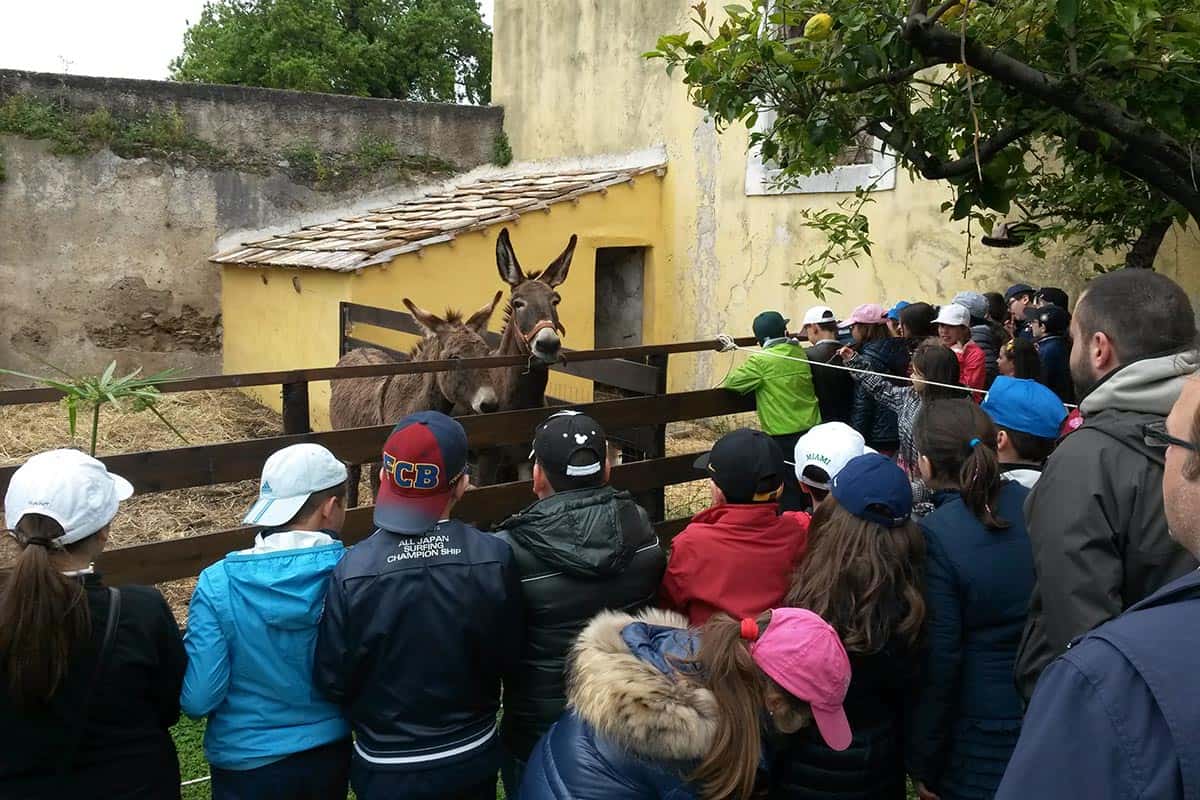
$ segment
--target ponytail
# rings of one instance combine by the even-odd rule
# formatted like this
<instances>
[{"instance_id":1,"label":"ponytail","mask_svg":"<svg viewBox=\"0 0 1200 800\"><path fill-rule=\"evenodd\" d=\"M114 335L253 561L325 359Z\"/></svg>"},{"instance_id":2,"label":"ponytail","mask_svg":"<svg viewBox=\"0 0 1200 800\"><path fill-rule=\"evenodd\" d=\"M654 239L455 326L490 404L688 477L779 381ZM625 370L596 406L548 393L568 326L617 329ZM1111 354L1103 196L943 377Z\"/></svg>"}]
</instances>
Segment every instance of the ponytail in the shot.
<instances>
[{"instance_id":1,"label":"ponytail","mask_svg":"<svg viewBox=\"0 0 1200 800\"><path fill-rule=\"evenodd\" d=\"M720 800L724 798L747 800L753 791L761 754L761 713L765 703L766 677L753 661L744 638L741 623L724 614L716 614L703 627L697 660L705 684L714 697L719 713L711 748L689 779L701 785L704 800ZM764 631L772 618L769 611L757 618L758 631Z\"/></svg>"},{"instance_id":2,"label":"ponytail","mask_svg":"<svg viewBox=\"0 0 1200 800\"><path fill-rule=\"evenodd\" d=\"M940 400L923 406L914 429L914 441L919 454L929 460L933 483L951 486L959 491L964 502L973 515L986 527L993 530L1007 528L1010 524L998 516L994 509L1001 483L1001 473L996 446L998 431L989 416L970 400Z\"/></svg>"},{"instance_id":3,"label":"ponytail","mask_svg":"<svg viewBox=\"0 0 1200 800\"><path fill-rule=\"evenodd\" d=\"M90 636L91 623L85 588L81 582L63 575L54 564L51 553L53 540L63 535L63 528L50 517L38 514L24 514L13 532L21 549L0 594L0 666L8 679L7 690L17 707L30 708L45 704L53 697L66 675L71 657L77 645Z\"/></svg>"}]
</instances>

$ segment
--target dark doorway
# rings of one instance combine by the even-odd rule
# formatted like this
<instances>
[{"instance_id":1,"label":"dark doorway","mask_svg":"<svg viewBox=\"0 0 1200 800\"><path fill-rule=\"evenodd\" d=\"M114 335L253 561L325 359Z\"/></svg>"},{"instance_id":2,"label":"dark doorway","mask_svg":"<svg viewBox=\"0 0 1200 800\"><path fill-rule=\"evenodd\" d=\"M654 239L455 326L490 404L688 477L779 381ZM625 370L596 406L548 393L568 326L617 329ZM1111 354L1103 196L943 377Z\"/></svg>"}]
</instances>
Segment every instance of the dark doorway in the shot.
<instances>
[{"instance_id":1,"label":"dark doorway","mask_svg":"<svg viewBox=\"0 0 1200 800\"><path fill-rule=\"evenodd\" d=\"M597 249L595 275L595 344L596 348L637 346L642 344L645 247L616 247Z\"/></svg>"}]
</instances>

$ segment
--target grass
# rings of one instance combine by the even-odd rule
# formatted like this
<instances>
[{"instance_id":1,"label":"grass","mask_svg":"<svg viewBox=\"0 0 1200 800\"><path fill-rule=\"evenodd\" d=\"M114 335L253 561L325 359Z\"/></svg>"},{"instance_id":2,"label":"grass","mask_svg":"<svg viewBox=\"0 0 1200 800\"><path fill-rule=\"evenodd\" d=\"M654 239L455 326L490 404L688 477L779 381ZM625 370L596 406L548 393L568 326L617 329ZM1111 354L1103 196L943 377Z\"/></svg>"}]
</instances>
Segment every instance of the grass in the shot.
<instances>
[{"instance_id":1,"label":"grass","mask_svg":"<svg viewBox=\"0 0 1200 800\"><path fill-rule=\"evenodd\" d=\"M340 189L351 185L360 179L387 171L394 171L395 176L403 181L414 173L427 174L448 174L454 171L453 165L433 157L402 154L394 141L368 134L358 140L353 150L347 153L322 151L309 141L296 142L285 148L282 154L284 169L294 180L323 189Z\"/></svg>"}]
</instances>

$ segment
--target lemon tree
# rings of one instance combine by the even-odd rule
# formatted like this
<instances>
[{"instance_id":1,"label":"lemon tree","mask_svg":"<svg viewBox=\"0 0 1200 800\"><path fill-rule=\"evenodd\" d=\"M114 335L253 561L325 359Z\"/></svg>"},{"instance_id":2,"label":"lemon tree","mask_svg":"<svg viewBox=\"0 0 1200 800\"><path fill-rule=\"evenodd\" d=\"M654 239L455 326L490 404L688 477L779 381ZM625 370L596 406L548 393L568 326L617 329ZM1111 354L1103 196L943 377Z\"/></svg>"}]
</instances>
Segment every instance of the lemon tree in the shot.
<instances>
[{"instance_id":1,"label":"lemon tree","mask_svg":"<svg viewBox=\"0 0 1200 800\"><path fill-rule=\"evenodd\" d=\"M752 129L751 143L779 167L781 182L832 169L840 152L867 133L886 145L901 168L918 177L951 183L955 198L942 208L951 220L968 220L975 234L989 234L1001 220L1026 222L1026 244L1040 255L1047 240L1064 240L1077 252L1093 252L1096 270L1114 267L1113 251L1130 266L1150 266L1166 231L1200 215L1200 6L1193 0L756 0L711 11L703 1L694 5L691 31L663 35L647 57L665 60L668 72L681 74L693 101L721 127L743 123ZM810 213L809 224L825 231L833 244L802 265L794 283L822 293L832 277L831 264L870 253L870 230L862 210L872 191L869 187L844 200L842 212ZM771 125L756 125L769 110Z\"/></svg>"}]
</instances>

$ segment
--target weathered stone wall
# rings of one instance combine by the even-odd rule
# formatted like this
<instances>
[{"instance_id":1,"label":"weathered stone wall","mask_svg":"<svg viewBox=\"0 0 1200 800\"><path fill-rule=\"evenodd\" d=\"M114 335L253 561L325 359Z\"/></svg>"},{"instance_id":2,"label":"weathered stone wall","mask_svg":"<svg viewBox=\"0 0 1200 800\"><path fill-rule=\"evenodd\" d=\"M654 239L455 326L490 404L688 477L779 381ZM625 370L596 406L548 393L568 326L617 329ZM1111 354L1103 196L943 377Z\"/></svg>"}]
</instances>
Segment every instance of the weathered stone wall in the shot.
<instances>
[{"instance_id":1,"label":"weathered stone wall","mask_svg":"<svg viewBox=\"0 0 1200 800\"><path fill-rule=\"evenodd\" d=\"M327 152L349 152L366 134L395 143L397 151L466 169L487 162L502 121L501 109L419 104L269 90L23 73L0 70L0 101L9 93L53 100L83 112L103 108L122 118L175 110L193 134L232 153L257 153L254 168L200 166L190 159L120 158L107 149L83 156L56 155L47 142L0 135L5 178L0 187L0 367L45 374L45 362L79 372L95 372L115 357L123 367L142 365L149 371L174 366L200 374L221 370L220 271L207 257L242 232L274 227L289 228L351 206L372 207L409 193L424 180L422 174L391 169L363 178L352 187L321 191L295 182L279 169L263 169L261 157L302 141Z\"/></svg>"}]
</instances>

